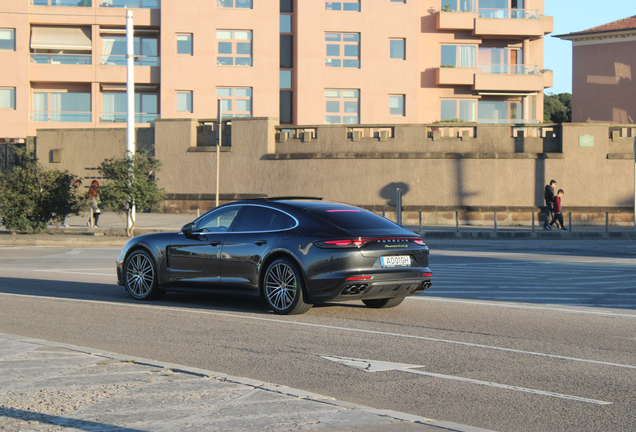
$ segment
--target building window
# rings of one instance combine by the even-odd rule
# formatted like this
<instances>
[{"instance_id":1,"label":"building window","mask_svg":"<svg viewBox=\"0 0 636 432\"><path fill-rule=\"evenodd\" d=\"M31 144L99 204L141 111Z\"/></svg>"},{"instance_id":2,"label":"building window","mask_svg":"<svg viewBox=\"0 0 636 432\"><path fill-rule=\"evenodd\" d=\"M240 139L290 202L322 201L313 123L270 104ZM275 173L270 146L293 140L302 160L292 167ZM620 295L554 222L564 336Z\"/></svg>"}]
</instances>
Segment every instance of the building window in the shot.
<instances>
[{"instance_id":1,"label":"building window","mask_svg":"<svg viewBox=\"0 0 636 432\"><path fill-rule=\"evenodd\" d=\"M177 112L193 112L193 98L192 91L177 91Z\"/></svg>"},{"instance_id":2,"label":"building window","mask_svg":"<svg viewBox=\"0 0 636 432\"><path fill-rule=\"evenodd\" d=\"M191 33L189 34L177 34L177 54L192 55L193 51L193 38Z\"/></svg>"},{"instance_id":3,"label":"building window","mask_svg":"<svg viewBox=\"0 0 636 432\"><path fill-rule=\"evenodd\" d=\"M32 0L32 5L43 6L56 6L77 7L91 7L92 3L91 0Z\"/></svg>"},{"instance_id":4,"label":"building window","mask_svg":"<svg viewBox=\"0 0 636 432\"><path fill-rule=\"evenodd\" d=\"M252 66L252 31L232 30L217 30L218 51L217 56L217 65Z\"/></svg>"},{"instance_id":5,"label":"building window","mask_svg":"<svg viewBox=\"0 0 636 432\"><path fill-rule=\"evenodd\" d=\"M405 95L390 95L390 116L405 116Z\"/></svg>"},{"instance_id":6,"label":"building window","mask_svg":"<svg viewBox=\"0 0 636 432\"><path fill-rule=\"evenodd\" d=\"M0 29L0 50L10 50L15 51L15 29Z\"/></svg>"},{"instance_id":7,"label":"building window","mask_svg":"<svg viewBox=\"0 0 636 432\"><path fill-rule=\"evenodd\" d=\"M126 65L127 61L126 57L127 51L127 47L126 36L102 36L102 52L101 65ZM159 66L158 40L156 36L134 36L134 46L135 66Z\"/></svg>"},{"instance_id":8,"label":"building window","mask_svg":"<svg viewBox=\"0 0 636 432\"><path fill-rule=\"evenodd\" d=\"M496 48L479 48L479 73L492 74L539 74L539 70L538 66L528 65L523 65L523 51L520 49Z\"/></svg>"},{"instance_id":9,"label":"building window","mask_svg":"<svg viewBox=\"0 0 636 432\"><path fill-rule=\"evenodd\" d=\"M0 109L15 109L15 88L0 88Z\"/></svg>"},{"instance_id":10,"label":"building window","mask_svg":"<svg viewBox=\"0 0 636 432\"><path fill-rule=\"evenodd\" d=\"M283 89L291 89L292 87L292 71L290 70L281 70L280 73L280 88Z\"/></svg>"},{"instance_id":11,"label":"building window","mask_svg":"<svg viewBox=\"0 0 636 432\"><path fill-rule=\"evenodd\" d=\"M292 13L293 11L293 0L280 0L280 12L285 12Z\"/></svg>"},{"instance_id":12,"label":"building window","mask_svg":"<svg viewBox=\"0 0 636 432\"><path fill-rule=\"evenodd\" d=\"M442 6L442 11L453 11L472 12L476 12L476 4L478 0L441 0ZM502 0L507 4L508 0ZM485 4L484 0L481 1ZM491 7L489 6L483 6L486 7ZM494 1L500 1L496 0ZM503 7L506 8L506 6Z\"/></svg>"},{"instance_id":13,"label":"building window","mask_svg":"<svg viewBox=\"0 0 636 432\"><path fill-rule=\"evenodd\" d=\"M112 122L119 123L127 121L127 95L125 91L119 91L115 92L102 92L102 109L101 122ZM158 94L155 92L139 92L135 90L135 123L150 123L159 117L158 110Z\"/></svg>"},{"instance_id":14,"label":"building window","mask_svg":"<svg viewBox=\"0 0 636 432\"><path fill-rule=\"evenodd\" d=\"M292 15L288 14L281 14L280 17L280 33L292 33Z\"/></svg>"},{"instance_id":15,"label":"building window","mask_svg":"<svg viewBox=\"0 0 636 432\"><path fill-rule=\"evenodd\" d=\"M326 108L325 123L330 124L359 124L359 90L325 89Z\"/></svg>"},{"instance_id":16,"label":"building window","mask_svg":"<svg viewBox=\"0 0 636 432\"><path fill-rule=\"evenodd\" d=\"M33 111L32 120L38 122L92 122L91 105L91 92L76 92L34 91L33 96Z\"/></svg>"},{"instance_id":17,"label":"building window","mask_svg":"<svg viewBox=\"0 0 636 432\"><path fill-rule=\"evenodd\" d=\"M252 88L243 88L219 87L217 90L217 97L221 100L222 118L241 117L252 117Z\"/></svg>"},{"instance_id":18,"label":"building window","mask_svg":"<svg viewBox=\"0 0 636 432\"><path fill-rule=\"evenodd\" d=\"M338 2L326 1L325 4L325 10L332 11L360 11L360 0L346 0L344 1L336 1Z\"/></svg>"},{"instance_id":19,"label":"building window","mask_svg":"<svg viewBox=\"0 0 636 432\"><path fill-rule=\"evenodd\" d=\"M472 45L441 45L441 67L449 68L460 67L467 67L472 68L476 67L476 47Z\"/></svg>"},{"instance_id":20,"label":"building window","mask_svg":"<svg viewBox=\"0 0 636 432\"><path fill-rule=\"evenodd\" d=\"M390 0L390 2L395 3L406 3L406 0Z\"/></svg>"},{"instance_id":21,"label":"building window","mask_svg":"<svg viewBox=\"0 0 636 432\"><path fill-rule=\"evenodd\" d=\"M520 101L508 101L502 100L498 101L480 100L478 103L478 119L480 123L509 123L523 119L522 104Z\"/></svg>"},{"instance_id":22,"label":"building window","mask_svg":"<svg viewBox=\"0 0 636 432\"><path fill-rule=\"evenodd\" d=\"M456 121L475 122L475 113L476 105L475 100L441 100L441 114L440 121Z\"/></svg>"},{"instance_id":23,"label":"building window","mask_svg":"<svg viewBox=\"0 0 636 432\"><path fill-rule=\"evenodd\" d=\"M252 9L253 5L251 0L217 0L217 7L222 8L239 8Z\"/></svg>"},{"instance_id":24,"label":"building window","mask_svg":"<svg viewBox=\"0 0 636 432\"><path fill-rule=\"evenodd\" d=\"M390 59L396 59L405 60L405 38L395 38L390 40Z\"/></svg>"},{"instance_id":25,"label":"building window","mask_svg":"<svg viewBox=\"0 0 636 432\"><path fill-rule=\"evenodd\" d=\"M360 33L325 33L326 49L326 54L325 67L360 68L359 52Z\"/></svg>"}]
</instances>

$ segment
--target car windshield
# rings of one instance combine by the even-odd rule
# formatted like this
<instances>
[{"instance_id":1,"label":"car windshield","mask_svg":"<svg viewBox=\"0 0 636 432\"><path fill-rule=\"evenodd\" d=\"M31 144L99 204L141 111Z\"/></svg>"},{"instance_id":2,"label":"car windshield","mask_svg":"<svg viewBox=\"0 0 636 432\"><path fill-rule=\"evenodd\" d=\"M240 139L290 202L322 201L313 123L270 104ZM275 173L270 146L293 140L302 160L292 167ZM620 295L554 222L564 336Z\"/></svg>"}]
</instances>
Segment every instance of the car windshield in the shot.
<instances>
[{"instance_id":1,"label":"car windshield","mask_svg":"<svg viewBox=\"0 0 636 432\"><path fill-rule=\"evenodd\" d=\"M325 206L320 208L316 208L309 211L312 214L344 230L358 230L381 229L391 229L400 228L396 224L390 221L385 218L368 211L350 206L335 205L333 206Z\"/></svg>"}]
</instances>

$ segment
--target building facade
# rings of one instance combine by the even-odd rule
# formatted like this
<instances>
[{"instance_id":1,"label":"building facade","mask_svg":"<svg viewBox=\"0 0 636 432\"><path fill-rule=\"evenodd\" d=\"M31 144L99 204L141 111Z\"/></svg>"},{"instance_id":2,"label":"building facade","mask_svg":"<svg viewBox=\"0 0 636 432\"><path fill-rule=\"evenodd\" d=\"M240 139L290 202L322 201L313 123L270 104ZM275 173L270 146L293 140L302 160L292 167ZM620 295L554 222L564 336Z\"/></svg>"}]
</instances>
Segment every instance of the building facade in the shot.
<instances>
[{"instance_id":1,"label":"building facade","mask_svg":"<svg viewBox=\"0 0 636 432\"><path fill-rule=\"evenodd\" d=\"M143 126L159 118L216 118L218 98L225 117L278 117L281 124L404 124L455 121L490 123L533 123L542 120L544 88L552 86L552 72L543 70L543 37L553 29L552 18L543 16L543 0L116 0L19 0L0 3L0 138L23 139L44 128L108 128L126 125L126 66L125 10L133 10L135 30L135 121Z\"/></svg>"},{"instance_id":2,"label":"building facade","mask_svg":"<svg viewBox=\"0 0 636 432\"><path fill-rule=\"evenodd\" d=\"M573 48L572 99L572 122L592 121L631 124L636 118L636 101L633 96L636 89L632 76L632 70L636 70L636 16L635 16L579 32L556 36L564 40L572 41Z\"/></svg>"}]
</instances>

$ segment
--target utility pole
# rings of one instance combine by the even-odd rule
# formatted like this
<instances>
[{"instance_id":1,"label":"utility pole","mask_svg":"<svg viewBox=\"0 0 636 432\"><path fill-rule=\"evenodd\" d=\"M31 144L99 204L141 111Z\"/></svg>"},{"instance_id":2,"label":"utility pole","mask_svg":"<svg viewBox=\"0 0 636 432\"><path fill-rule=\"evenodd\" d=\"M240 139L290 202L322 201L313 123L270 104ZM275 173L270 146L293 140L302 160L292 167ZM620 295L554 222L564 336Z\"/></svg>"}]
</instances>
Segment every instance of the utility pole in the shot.
<instances>
[{"instance_id":1,"label":"utility pole","mask_svg":"<svg viewBox=\"0 0 636 432\"><path fill-rule=\"evenodd\" d=\"M127 61L127 81L126 85L127 97L127 158L132 158L135 154L135 93L134 70L134 39L133 12L127 9L126 16L126 29L127 51L126 57ZM127 224L128 227L133 227L135 222L135 206L133 201L131 210L130 208Z\"/></svg>"},{"instance_id":2,"label":"utility pole","mask_svg":"<svg viewBox=\"0 0 636 432\"><path fill-rule=\"evenodd\" d=\"M216 207L220 206L219 205L219 192L220 170L220 148L222 144L222 101L219 97L218 101L217 120L217 137L216 160Z\"/></svg>"}]
</instances>

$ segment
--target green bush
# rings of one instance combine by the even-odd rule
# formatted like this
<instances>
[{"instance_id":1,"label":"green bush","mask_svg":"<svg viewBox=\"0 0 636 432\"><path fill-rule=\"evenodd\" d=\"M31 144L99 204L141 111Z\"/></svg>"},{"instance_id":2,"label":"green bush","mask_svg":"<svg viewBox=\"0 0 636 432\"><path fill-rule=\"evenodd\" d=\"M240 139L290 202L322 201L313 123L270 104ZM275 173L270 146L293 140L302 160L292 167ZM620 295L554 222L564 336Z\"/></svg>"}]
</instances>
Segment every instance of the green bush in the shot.
<instances>
[{"instance_id":1,"label":"green bush","mask_svg":"<svg viewBox=\"0 0 636 432\"><path fill-rule=\"evenodd\" d=\"M137 210L162 210L156 205L164 200L164 190L157 187L154 176L161 167L161 162L148 156L147 152L142 151L130 158L108 159L100 164L99 171L107 181L100 189L99 198L103 206L109 207L121 214L127 214L130 222L130 213L133 203ZM127 225L127 234L131 235L135 225Z\"/></svg>"},{"instance_id":2,"label":"green bush","mask_svg":"<svg viewBox=\"0 0 636 432\"><path fill-rule=\"evenodd\" d=\"M49 223L62 220L67 215L71 214L78 215L86 203L86 199L75 192L71 185L80 179L67 171L62 172L58 170L45 170L32 155L22 154L22 165L4 173L0 174L0 216L4 227L11 231L30 233L38 233L44 231Z\"/></svg>"}]
</instances>

